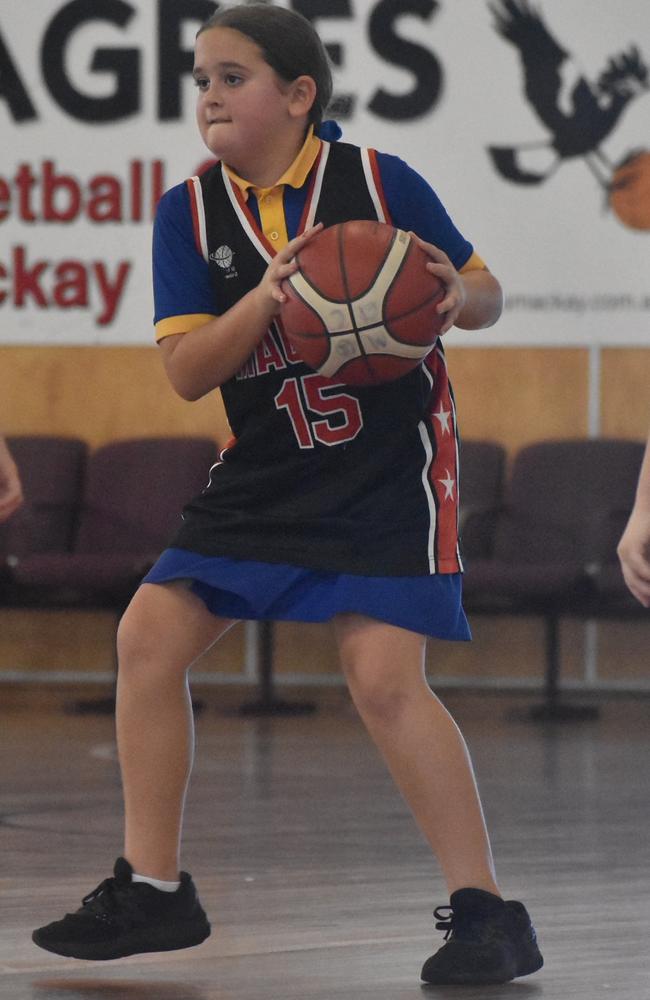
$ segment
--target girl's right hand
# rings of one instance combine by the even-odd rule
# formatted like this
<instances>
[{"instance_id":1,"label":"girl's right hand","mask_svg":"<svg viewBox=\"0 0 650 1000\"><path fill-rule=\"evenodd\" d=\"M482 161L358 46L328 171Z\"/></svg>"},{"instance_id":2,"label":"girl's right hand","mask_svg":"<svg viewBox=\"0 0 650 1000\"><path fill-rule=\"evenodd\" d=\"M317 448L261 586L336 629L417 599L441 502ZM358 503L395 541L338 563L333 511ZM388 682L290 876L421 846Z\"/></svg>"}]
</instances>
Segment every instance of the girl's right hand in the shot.
<instances>
[{"instance_id":1,"label":"girl's right hand","mask_svg":"<svg viewBox=\"0 0 650 1000\"><path fill-rule=\"evenodd\" d=\"M282 282L298 269L298 265L295 259L296 254L323 228L323 223L318 223L291 241L273 258L256 290L257 294L262 297L265 305L270 305L272 309L272 315L277 315L287 298L281 289Z\"/></svg>"}]
</instances>

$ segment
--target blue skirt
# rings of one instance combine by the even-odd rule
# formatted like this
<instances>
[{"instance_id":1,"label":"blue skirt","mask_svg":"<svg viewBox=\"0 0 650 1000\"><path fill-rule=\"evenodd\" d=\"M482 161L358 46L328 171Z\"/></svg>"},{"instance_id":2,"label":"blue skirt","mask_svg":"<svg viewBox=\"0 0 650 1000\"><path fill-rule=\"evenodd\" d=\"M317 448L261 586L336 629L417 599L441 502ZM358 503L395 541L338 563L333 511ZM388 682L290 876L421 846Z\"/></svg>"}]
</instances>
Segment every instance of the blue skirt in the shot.
<instances>
[{"instance_id":1,"label":"blue skirt","mask_svg":"<svg viewBox=\"0 0 650 1000\"><path fill-rule=\"evenodd\" d=\"M223 557L208 557L185 549L171 548L164 551L142 582L158 584L182 579L191 581L191 588L204 602L210 612L220 617L241 620L275 620L323 622L345 612L358 613L421 634L448 640L470 640L471 634L462 606L462 573L408 577L375 577L315 571L284 564L276 564Z\"/></svg>"}]
</instances>

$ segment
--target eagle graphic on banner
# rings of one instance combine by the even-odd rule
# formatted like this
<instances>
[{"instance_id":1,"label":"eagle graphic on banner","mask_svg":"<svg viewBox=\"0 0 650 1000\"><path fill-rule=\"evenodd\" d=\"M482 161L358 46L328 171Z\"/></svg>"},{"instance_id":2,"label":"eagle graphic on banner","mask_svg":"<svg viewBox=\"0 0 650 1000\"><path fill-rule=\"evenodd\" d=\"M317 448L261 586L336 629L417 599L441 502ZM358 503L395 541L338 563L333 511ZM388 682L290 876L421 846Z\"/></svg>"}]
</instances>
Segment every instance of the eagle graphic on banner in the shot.
<instances>
[{"instance_id":1,"label":"eagle graphic on banner","mask_svg":"<svg viewBox=\"0 0 650 1000\"><path fill-rule=\"evenodd\" d=\"M570 72L570 53L549 31L541 14L526 0L496 0L488 5L495 19L495 27L499 34L518 49L523 69L525 94L537 116L550 133L548 140L511 146L490 146L489 152L496 169L506 180L523 185L538 185L550 177L566 159L582 157L609 196L623 181L628 188L632 181L637 197L640 179L642 189L647 187L650 168L650 153L638 151L629 155L615 170L599 147L615 128L628 104L637 97L650 90L650 72L636 45L611 57L596 80L591 82L582 73L574 74L567 90L566 82ZM649 222L636 228L650 228ZM629 169L634 161L636 165L631 174Z\"/></svg>"}]
</instances>

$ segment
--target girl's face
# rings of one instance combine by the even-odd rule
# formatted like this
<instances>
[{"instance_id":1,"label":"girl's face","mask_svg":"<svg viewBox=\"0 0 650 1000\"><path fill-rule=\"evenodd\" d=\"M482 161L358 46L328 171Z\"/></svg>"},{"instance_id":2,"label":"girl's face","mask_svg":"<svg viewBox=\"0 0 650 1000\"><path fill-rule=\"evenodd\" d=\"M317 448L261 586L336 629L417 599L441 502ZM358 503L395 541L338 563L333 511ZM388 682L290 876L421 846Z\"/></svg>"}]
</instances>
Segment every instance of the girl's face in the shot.
<instances>
[{"instance_id":1,"label":"girl's face","mask_svg":"<svg viewBox=\"0 0 650 1000\"><path fill-rule=\"evenodd\" d=\"M202 32L196 40L195 51L194 77L198 88L197 119L202 138L211 152L245 177L252 179L253 171L280 144L288 130L294 127L295 85L282 80L264 59L260 48L248 37L233 29L216 27Z\"/></svg>"}]
</instances>

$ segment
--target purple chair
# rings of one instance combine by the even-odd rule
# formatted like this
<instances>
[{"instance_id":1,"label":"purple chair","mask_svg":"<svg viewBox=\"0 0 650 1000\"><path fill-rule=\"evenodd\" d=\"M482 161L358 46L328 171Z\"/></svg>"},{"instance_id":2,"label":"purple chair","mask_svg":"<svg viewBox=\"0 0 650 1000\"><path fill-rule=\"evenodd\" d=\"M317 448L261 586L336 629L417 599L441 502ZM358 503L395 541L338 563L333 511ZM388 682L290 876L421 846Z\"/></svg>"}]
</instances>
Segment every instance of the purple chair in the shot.
<instances>
[{"instance_id":1,"label":"purple chair","mask_svg":"<svg viewBox=\"0 0 650 1000\"><path fill-rule=\"evenodd\" d=\"M486 557L491 554L497 518L503 506L503 494L505 482L506 454L503 447L493 442L474 440L462 440L460 450L460 524L461 548L464 560Z\"/></svg>"},{"instance_id":2,"label":"purple chair","mask_svg":"<svg viewBox=\"0 0 650 1000\"><path fill-rule=\"evenodd\" d=\"M546 623L546 655L545 702L531 713L537 718L570 718L594 716L594 708L559 704L559 620L566 615L586 617L603 615L606 602L606 580L611 569L615 572L617 531L620 512L631 509L643 450L641 442L607 439L560 441L547 441L525 447L515 457L503 507L494 526L491 554L467 559L464 585L465 605L470 614L540 614ZM598 596L599 577L602 594Z\"/></svg>"},{"instance_id":3,"label":"purple chair","mask_svg":"<svg viewBox=\"0 0 650 1000\"><path fill-rule=\"evenodd\" d=\"M0 556L1 576L0 596L5 602L8 598L8 583L12 576L10 566L18 560L35 555L68 552L72 546L80 505L87 454L87 444L80 439L46 435L9 436L8 443L21 475L24 495L24 504L9 520L0 526Z\"/></svg>"},{"instance_id":4,"label":"purple chair","mask_svg":"<svg viewBox=\"0 0 650 1000\"><path fill-rule=\"evenodd\" d=\"M12 550L7 559L9 577L5 587L5 600L12 605L42 607L82 607L110 609L120 616L144 575L173 536L183 505L207 485L210 469L218 457L217 443L210 438L146 438L121 441L102 446L88 457L82 491L78 501L76 525L66 552L42 545L30 548L27 544ZM111 712L114 708L114 697L75 702L71 707L76 712Z\"/></svg>"},{"instance_id":5,"label":"purple chair","mask_svg":"<svg viewBox=\"0 0 650 1000\"><path fill-rule=\"evenodd\" d=\"M67 551L17 551L11 555L11 600L15 603L48 606L82 606L124 608L143 576L172 537L184 504L207 484L210 467L219 457L215 440L198 438L148 438L119 441L99 448L89 455L74 535Z\"/></svg>"}]
</instances>

